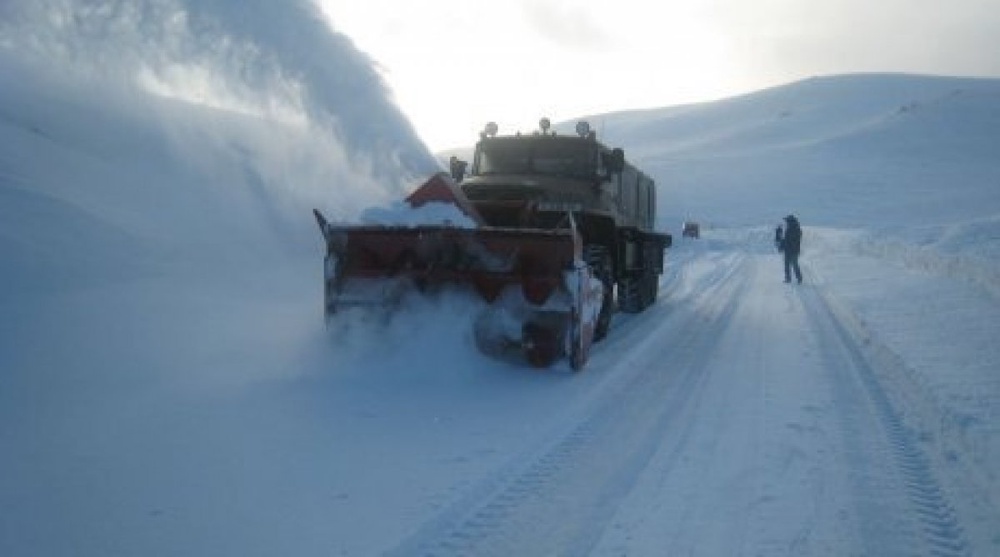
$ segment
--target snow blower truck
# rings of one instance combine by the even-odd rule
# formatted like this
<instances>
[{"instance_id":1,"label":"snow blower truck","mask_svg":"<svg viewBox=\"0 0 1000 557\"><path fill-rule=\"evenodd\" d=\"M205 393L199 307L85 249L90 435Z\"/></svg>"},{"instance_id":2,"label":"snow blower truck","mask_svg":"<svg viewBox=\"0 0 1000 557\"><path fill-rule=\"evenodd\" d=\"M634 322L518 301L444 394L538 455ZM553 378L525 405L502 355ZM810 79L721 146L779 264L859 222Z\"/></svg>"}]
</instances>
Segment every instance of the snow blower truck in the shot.
<instances>
[{"instance_id":1,"label":"snow blower truck","mask_svg":"<svg viewBox=\"0 0 1000 557\"><path fill-rule=\"evenodd\" d=\"M479 350L497 357L513 355L537 367L547 367L565 356L574 371L584 368L592 344L607 335L614 312L638 313L655 302L666 248L671 245L671 235L653 231L656 205L654 181L626 161L623 150L602 145L586 122L578 122L575 135L552 133L548 119L542 118L539 132L498 136L496 123L489 123L478 141L467 177L464 162L452 159L452 174L438 173L407 197L404 206L415 211L440 203L455 209L464 218L437 224L335 225L313 210L326 244L324 289L325 311L328 322L345 309L356 306L393 305L409 292L431 293L450 287L469 288L487 303L474 323L474 337Z\"/></svg>"}]
</instances>

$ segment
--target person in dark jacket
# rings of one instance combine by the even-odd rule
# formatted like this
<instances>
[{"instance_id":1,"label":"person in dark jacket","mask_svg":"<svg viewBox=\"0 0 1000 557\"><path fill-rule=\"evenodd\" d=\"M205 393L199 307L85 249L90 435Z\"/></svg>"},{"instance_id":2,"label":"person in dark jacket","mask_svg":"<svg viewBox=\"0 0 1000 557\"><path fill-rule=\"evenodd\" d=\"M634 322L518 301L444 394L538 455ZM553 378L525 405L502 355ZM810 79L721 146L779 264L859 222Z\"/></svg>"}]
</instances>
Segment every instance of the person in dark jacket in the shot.
<instances>
[{"instance_id":1,"label":"person in dark jacket","mask_svg":"<svg viewBox=\"0 0 1000 557\"><path fill-rule=\"evenodd\" d=\"M786 226L782 243L782 249L784 256L784 265L785 283L791 282L791 274L793 270L798 283L802 283L802 276L798 261L801 245L801 237L802 233L800 225L798 221L794 215L789 215L785 217Z\"/></svg>"}]
</instances>

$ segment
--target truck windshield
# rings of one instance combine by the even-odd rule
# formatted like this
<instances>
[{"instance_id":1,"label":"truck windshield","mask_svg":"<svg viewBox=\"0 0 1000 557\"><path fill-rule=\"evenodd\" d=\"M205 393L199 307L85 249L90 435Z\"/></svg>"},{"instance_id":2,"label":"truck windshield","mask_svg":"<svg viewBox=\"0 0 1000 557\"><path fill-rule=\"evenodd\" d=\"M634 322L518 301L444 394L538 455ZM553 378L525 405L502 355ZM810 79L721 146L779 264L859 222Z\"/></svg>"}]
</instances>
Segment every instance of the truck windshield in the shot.
<instances>
[{"instance_id":1,"label":"truck windshield","mask_svg":"<svg viewBox=\"0 0 1000 557\"><path fill-rule=\"evenodd\" d=\"M578 178L588 178L595 175L597 168L597 144L573 138L564 139L549 137L515 137L486 140L480 144L476 154L474 173L479 175L494 174L538 174L554 176Z\"/></svg>"}]
</instances>

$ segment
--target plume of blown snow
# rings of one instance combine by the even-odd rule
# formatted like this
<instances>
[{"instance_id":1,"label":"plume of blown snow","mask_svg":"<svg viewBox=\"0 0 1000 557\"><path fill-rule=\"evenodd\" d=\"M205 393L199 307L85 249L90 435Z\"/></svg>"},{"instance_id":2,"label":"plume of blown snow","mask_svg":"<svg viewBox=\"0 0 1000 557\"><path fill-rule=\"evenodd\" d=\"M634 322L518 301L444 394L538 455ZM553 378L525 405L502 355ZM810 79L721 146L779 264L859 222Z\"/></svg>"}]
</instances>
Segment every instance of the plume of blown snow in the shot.
<instances>
[{"instance_id":1,"label":"plume of blown snow","mask_svg":"<svg viewBox=\"0 0 1000 557\"><path fill-rule=\"evenodd\" d=\"M396 106L370 60L343 35L334 31L310 1L134 0L15 0L0 4L0 139L6 147L0 157L0 205L6 218L0 226L0 251L27 283L73 267L75 273L104 261L127 261L142 268L144 257L161 263L167 253L182 260L259 259L262 253L315 252L319 238L309 210L317 206L333 219L354 219L363 209L401 199L414 183L441 169ZM40 258L38 253L69 254ZM56 221L61 227L41 226Z\"/></svg>"},{"instance_id":2,"label":"plume of blown snow","mask_svg":"<svg viewBox=\"0 0 1000 557\"><path fill-rule=\"evenodd\" d=\"M75 0L17 0L1 7L4 23L0 23L4 47L68 74L136 87L153 94L293 124L313 124L332 134L351 151L394 158L410 172L425 173L438 167L392 99L372 60L356 49L348 37L332 29L314 4L308 0L230 2L225 0L102 0L82 2Z\"/></svg>"}]
</instances>

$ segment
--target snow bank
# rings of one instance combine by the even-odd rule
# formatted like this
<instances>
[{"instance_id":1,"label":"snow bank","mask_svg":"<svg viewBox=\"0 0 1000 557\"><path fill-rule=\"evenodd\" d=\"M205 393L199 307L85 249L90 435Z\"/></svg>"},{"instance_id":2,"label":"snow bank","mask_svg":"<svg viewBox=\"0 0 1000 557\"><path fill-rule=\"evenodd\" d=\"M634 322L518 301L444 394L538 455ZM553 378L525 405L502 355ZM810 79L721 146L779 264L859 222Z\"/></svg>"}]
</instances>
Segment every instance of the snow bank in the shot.
<instances>
[{"instance_id":1,"label":"snow bank","mask_svg":"<svg viewBox=\"0 0 1000 557\"><path fill-rule=\"evenodd\" d=\"M958 280L974 285L989 293L996 299L1000 299L1000 215L989 218L977 219L945 226L923 226L852 230L841 230L817 228L815 238L818 247L838 253L847 253L865 257L871 257L910 269Z\"/></svg>"}]
</instances>

